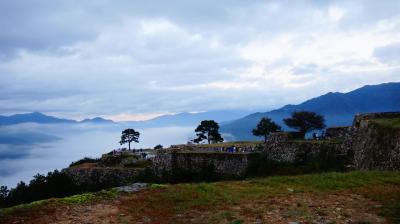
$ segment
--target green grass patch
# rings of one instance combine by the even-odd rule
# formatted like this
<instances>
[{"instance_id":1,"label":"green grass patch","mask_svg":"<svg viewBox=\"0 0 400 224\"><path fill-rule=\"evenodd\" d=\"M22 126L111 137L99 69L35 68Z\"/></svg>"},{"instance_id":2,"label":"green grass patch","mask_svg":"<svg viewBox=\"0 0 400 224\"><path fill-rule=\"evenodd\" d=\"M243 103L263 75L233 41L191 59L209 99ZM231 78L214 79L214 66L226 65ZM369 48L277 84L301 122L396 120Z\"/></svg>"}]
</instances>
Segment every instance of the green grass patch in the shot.
<instances>
[{"instance_id":1,"label":"green grass patch","mask_svg":"<svg viewBox=\"0 0 400 224\"><path fill-rule=\"evenodd\" d=\"M341 173L334 172L317 174L312 174L297 176L276 176L268 178L256 178L249 181L255 186L259 185L271 188L274 192L278 192L287 187L291 187L295 190L302 191L333 191L349 189L362 187L366 187L370 185L391 183L396 184L400 184L400 172L388 172L370 171L366 172L360 171L353 171L355 172Z\"/></svg>"},{"instance_id":2,"label":"green grass patch","mask_svg":"<svg viewBox=\"0 0 400 224\"><path fill-rule=\"evenodd\" d=\"M7 208L0 209L0 216L23 211L35 209L39 209L49 207L53 207L57 205L68 204L72 204L74 205L87 203L95 200L106 199L110 199L114 198L118 196L118 191L115 189L106 189L108 190L103 190L99 192L93 193L87 193L79 194L62 198L52 198L33 202L19 205Z\"/></svg>"},{"instance_id":3,"label":"green grass patch","mask_svg":"<svg viewBox=\"0 0 400 224\"><path fill-rule=\"evenodd\" d=\"M151 184L150 187L152 189L160 189L165 188L169 185L163 184Z\"/></svg>"},{"instance_id":4,"label":"green grass patch","mask_svg":"<svg viewBox=\"0 0 400 224\"><path fill-rule=\"evenodd\" d=\"M85 203L89 201L91 201L96 198L95 194L93 193L85 193L83 194L75 195L59 199L60 201L61 202L69 204L80 204Z\"/></svg>"},{"instance_id":5,"label":"green grass patch","mask_svg":"<svg viewBox=\"0 0 400 224\"><path fill-rule=\"evenodd\" d=\"M255 200L265 196L278 195L282 196L299 192L326 192L369 187L370 186L400 184L400 172L378 172L372 171L366 172L356 171L358 172L340 173L335 173L337 172L294 176L278 176L263 178L255 178L242 181L227 181L211 183L187 184L181 184L173 185L157 193L152 200L156 203L163 203L175 205L175 210L181 211L197 207L205 207L218 204L238 204L243 200Z\"/></svg>"},{"instance_id":6,"label":"green grass patch","mask_svg":"<svg viewBox=\"0 0 400 224\"><path fill-rule=\"evenodd\" d=\"M119 192L115 189L114 188L106 190L99 191L101 192L95 193L95 194L98 198L102 198L111 199L117 197Z\"/></svg>"},{"instance_id":7,"label":"green grass patch","mask_svg":"<svg viewBox=\"0 0 400 224\"><path fill-rule=\"evenodd\" d=\"M48 199L44 200L41 200L29 203L19 205L7 208L0 209L0 218L3 216L10 214L28 210L40 208L45 207L48 205L53 205L58 202L57 201L56 199Z\"/></svg>"},{"instance_id":8,"label":"green grass patch","mask_svg":"<svg viewBox=\"0 0 400 224\"><path fill-rule=\"evenodd\" d=\"M378 118L373 120L373 122L377 124L385 127L399 129L400 127L400 117L395 117L397 118Z\"/></svg>"}]
</instances>

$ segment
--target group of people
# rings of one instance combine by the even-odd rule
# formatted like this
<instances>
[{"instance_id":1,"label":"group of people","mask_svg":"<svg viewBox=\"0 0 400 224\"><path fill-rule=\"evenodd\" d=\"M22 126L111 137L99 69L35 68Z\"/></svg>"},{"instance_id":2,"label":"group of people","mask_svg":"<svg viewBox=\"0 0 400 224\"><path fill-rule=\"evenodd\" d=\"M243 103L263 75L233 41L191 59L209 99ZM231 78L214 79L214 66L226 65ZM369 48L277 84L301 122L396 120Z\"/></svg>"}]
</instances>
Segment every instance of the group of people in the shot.
<instances>
[{"instance_id":1,"label":"group of people","mask_svg":"<svg viewBox=\"0 0 400 224\"><path fill-rule=\"evenodd\" d=\"M237 146L231 146L227 147L215 147L209 148L209 150L221 152L238 153L253 152L255 151L255 147L253 146L235 147Z\"/></svg>"},{"instance_id":2,"label":"group of people","mask_svg":"<svg viewBox=\"0 0 400 224\"><path fill-rule=\"evenodd\" d=\"M312 139L316 140L325 139L326 137L325 131L323 131L320 133L313 132L312 137Z\"/></svg>"},{"instance_id":3,"label":"group of people","mask_svg":"<svg viewBox=\"0 0 400 224\"><path fill-rule=\"evenodd\" d=\"M129 152L134 153L141 156L143 160L144 158L145 160L148 156L148 154L142 149L133 149L129 150L126 148L116 148L118 149L114 149L107 154L110 155L116 155L120 154L124 152Z\"/></svg>"},{"instance_id":4,"label":"group of people","mask_svg":"<svg viewBox=\"0 0 400 224\"><path fill-rule=\"evenodd\" d=\"M230 147L226 147L228 148L222 147L221 148L221 152L229 152L233 153L238 152L253 152L255 151L255 147L254 146L250 146L240 147L232 146Z\"/></svg>"}]
</instances>

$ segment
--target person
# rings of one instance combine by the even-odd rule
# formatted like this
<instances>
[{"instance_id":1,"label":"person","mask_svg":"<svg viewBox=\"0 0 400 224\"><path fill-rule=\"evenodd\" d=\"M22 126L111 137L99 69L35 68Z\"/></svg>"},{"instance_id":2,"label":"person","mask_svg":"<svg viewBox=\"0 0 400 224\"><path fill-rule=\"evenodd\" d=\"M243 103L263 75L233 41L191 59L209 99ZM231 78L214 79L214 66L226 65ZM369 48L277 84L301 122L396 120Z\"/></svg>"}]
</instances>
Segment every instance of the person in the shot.
<instances>
[{"instance_id":1,"label":"person","mask_svg":"<svg viewBox=\"0 0 400 224\"><path fill-rule=\"evenodd\" d=\"M317 135L314 131L312 137L314 140L317 139Z\"/></svg>"}]
</instances>

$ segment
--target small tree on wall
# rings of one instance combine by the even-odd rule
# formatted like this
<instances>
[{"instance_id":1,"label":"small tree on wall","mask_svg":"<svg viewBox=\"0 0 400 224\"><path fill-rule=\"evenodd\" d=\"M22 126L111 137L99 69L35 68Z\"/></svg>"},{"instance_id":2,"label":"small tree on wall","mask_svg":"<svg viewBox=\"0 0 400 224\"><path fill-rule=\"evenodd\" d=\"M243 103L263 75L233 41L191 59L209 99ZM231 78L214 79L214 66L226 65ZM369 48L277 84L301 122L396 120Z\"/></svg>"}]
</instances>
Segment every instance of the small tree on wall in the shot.
<instances>
[{"instance_id":1,"label":"small tree on wall","mask_svg":"<svg viewBox=\"0 0 400 224\"><path fill-rule=\"evenodd\" d=\"M307 132L314 130L319 130L325 128L325 120L323 116L315 113L314 112L304 111L298 111L292 113L290 118L287 118L283 120L287 126L296 129L302 134L303 138Z\"/></svg>"},{"instance_id":2,"label":"small tree on wall","mask_svg":"<svg viewBox=\"0 0 400 224\"><path fill-rule=\"evenodd\" d=\"M193 140L195 143L199 143L203 141L203 140L207 140L208 144L220 142L223 142L224 140L221 136L219 132L219 127L218 123L213 120L202 120L201 123L195 130L197 137L197 138Z\"/></svg>"},{"instance_id":3,"label":"small tree on wall","mask_svg":"<svg viewBox=\"0 0 400 224\"><path fill-rule=\"evenodd\" d=\"M160 144L159 144L155 146L154 149L155 150L163 149L163 146Z\"/></svg>"},{"instance_id":4,"label":"small tree on wall","mask_svg":"<svg viewBox=\"0 0 400 224\"><path fill-rule=\"evenodd\" d=\"M253 135L257 136L261 136L264 137L264 142L266 142L268 137L270 133L274 132L281 131L281 127L274 122L269 118L267 117L263 117L257 125L255 129L252 130Z\"/></svg>"},{"instance_id":5,"label":"small tree on wall","mask_svg":"<svg viewBox=\"0 0 400 224\"><path fill-rule=\"evenodd\" d=\"M131 142L136 142L136 143L140 142L138 140L140 135L141 134L133 129L124 129L126 130L122 131L121 139L119 143L122 145L128 143L129 150L131 149L130 144L131 146Z\"/></svg>"}]
</instances>

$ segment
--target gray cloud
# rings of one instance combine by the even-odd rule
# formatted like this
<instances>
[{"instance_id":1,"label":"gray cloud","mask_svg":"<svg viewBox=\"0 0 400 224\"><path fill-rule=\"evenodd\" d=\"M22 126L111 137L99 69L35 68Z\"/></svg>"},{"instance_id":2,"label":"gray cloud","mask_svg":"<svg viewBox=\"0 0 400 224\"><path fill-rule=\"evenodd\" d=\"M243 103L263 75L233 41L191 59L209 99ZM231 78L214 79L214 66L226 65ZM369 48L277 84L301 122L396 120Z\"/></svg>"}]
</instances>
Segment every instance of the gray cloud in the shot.
<instances>
[{"instance_id":1,"label":"gray cloud","mask_svg":"<svg viewBox=\"0 0 400 224\"><path fill-rule=\"evenodd\" d=\"M377 48L374 50L373 55L375 57L380 61L384 63L391 63L396 64L400 63L400 43L394 43L389 45Z\"/></svg>"},{"instance_id":2,"label":"gray cloud","mask_svg":"<svg viewBox=\"0 0 400 224\"><path fill-rule=\"evenodd\" d=\"M389 81L400 81L396 74L399 63L396 52L400 31L399 4L395 1L299 1L198 1L61 1L15 1L7 0L0 3L0 113L31 111L40 111L76 117L157 112L171 112L247 108L269 108L297 102L328 91L344 91L366 84Z\"/></svg>"}]
</instances>

